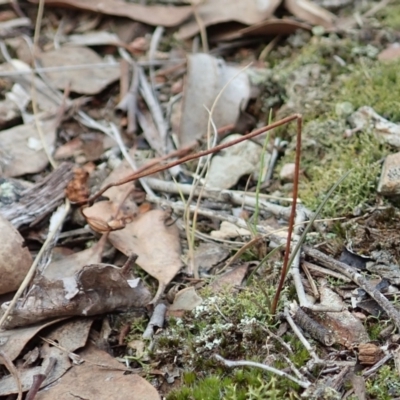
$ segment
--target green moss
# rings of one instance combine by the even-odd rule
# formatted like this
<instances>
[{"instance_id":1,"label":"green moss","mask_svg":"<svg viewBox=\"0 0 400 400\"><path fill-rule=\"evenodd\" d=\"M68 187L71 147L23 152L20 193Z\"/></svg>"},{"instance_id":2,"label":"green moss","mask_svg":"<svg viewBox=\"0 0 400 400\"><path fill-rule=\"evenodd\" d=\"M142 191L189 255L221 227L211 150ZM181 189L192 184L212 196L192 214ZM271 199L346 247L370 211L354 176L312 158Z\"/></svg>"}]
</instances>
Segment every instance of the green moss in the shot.
<instances>
[{"instance_id":1,"label":"green moss","mask_svg":"<svg viewBox=\"0 0 400 400\"><path fill-rule=\"evenodd\" d=\"M379 114L393 122L400 121L400 101L397 93L400 93L400 61L383 63L378 61L364 60L358 64L344 81L344 85L339 97L339 101L350 101L356 108L367 105L372 107Z\"/></svg>"},{"instance_id":2,"label":"green moss","mask_svg":"<svg viewBox=\"0 0 400 400\"><path fill-rule=\"evenodd\" d=\"M270 357L272 345L275 352L285 351L279 344L269 339L264 327L274 331L278 322L268 312L268 297L272 297L275 289L273 283L259 282L263 289L255 287L244 290L232 296L231 292L220 292L218 296L208 291L201 293L205 301L191 313L187 313L183 318L170 318L169 327L158 337L155 355L160 362L180 364L184 366L181 388L173 391L167 396L168 400L235 399L260 399L288 398L298 392L298 387L293 382L280 378L276 378L271 374L256 368L229 369L225 367L214 358L215 353L228 359L239 360L243 359L262 363ZM310 357L297 340L292 338L295 350L293 355L288 354L294 364L300 366ZM274 367L287 368L287 363L275 355L271 362ZM283 297L287 296L286 290Z\"/></svg>"},{"instance_id":3,"label":"green moss","mask_svg":"<svg viewBox=\"0 0 400 400\"><path fill-rule=\"evenodd\" d=\"M397 372L392 363L382 366L378 371L376 375L366 381L366 385L367 393L373 398L377 400L389 400L400 396L400 385Z\"/></svg>"},{"instance_id":4,"label":"green moss","mask_svg":"<svg viewBox=\"0 0 400 400\"><path fill-rule=\"evenodd\" d=\"M374 136L366 133L361 133L348 139L332 140L331 146L324 149L322 156L315 158L307 158L301 163L306 169L308 180L301 183L300 196L306 206L313 210L317 208L332 185L349 170L352 171L328 201L322 213L326 217L336 217L351 213L356 207L374 204L376 195L376 187L381 167L378 161L383 158L387 151Z\"/></svg>"},{"instance_id":5,"label":"green moss","mask_svg":"<svg viewBox=\"0 0 400 400\"><path fill-rule=\"evenodd\" d=\"M289 389L279 384L278 380L275 376L255 370L254 368L237 369L228 377L221 375L212 375L199 380L194 383L172 391L167 395L167 400L218 400L222 399L227 400L276 400L285 398L290 399L298 399L297 389Z\"/></svg>"},{"instance_id":6,"label":"green moss","mask_svg":"<svg viewBox=\"0 0 400 400\"><path fill-rule=\"evenodd\" d=\"M381 22L384 26L398 30L400 29L400 4L391 4L393 5L388 5L384 7L377 13L377 17Z\"/></svg>"},{"instance_id":7,"label":"green moss","mask_svg":"<svg viewBox=\"0 0 400 400\"><path fill-rule=\"evenodd\" d=\"M376 203L376 187L381 167L379 163L387 154L394 150L382 144L369 131L359 132L346 139L343 134L349 127L346 121L347 114L337 114L340 105L346 104L347 108L357 109L363 106L372 106L377 113L393 122L400 121L400 101L397 95L400 91L400 62L384 63L374 59L377 49L368 48L348 39L339 39L334 35L329 37L313 37L308 45L303 47L299 53L277 65L275 79L286 93L282 95L286 102L284 116L295 112L303 113L304 122L301 167L304 172L299 195L306 206L313 210L319 205L330 187L348 170L353 170L328 202L322 214L326 217L338 217L350 213L359 206L372 205ZM294 141L292 139L290 146L279 165L294 161L295 152ZM293 124L281 128L277 133L285 139L293 138L295 134ZM336 61L338 55L346 64L341 64Z\"/></svg>"}]
</instances>

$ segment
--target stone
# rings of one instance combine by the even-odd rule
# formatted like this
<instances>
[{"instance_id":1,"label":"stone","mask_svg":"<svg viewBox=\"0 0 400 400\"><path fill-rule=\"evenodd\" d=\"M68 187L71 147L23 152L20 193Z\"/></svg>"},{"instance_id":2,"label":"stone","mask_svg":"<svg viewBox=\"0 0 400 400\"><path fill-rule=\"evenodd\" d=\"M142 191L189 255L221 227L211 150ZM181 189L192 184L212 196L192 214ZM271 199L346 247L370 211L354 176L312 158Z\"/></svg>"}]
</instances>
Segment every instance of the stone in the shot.
<instances>
[{"instance_id":1,"label":"stone","mask_svg":"<svg viewBox=\"0 0 400 400\"><path fill-rule=\"evenodd\" d=\"M385 196L391 197L400 195L400 152L398 152L387 156L383 165L380 180L378 186L378 193L379 193Z\"/></svg>"}]
</instances>

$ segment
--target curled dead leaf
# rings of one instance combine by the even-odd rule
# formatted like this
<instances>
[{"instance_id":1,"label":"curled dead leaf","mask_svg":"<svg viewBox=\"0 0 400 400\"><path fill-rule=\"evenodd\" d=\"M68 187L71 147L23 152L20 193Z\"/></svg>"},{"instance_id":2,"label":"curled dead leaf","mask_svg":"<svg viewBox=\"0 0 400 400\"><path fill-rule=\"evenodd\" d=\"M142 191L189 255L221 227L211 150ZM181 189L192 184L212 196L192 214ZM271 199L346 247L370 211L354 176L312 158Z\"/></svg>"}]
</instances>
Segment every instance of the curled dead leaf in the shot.
<instances>
[{"instance_id":1,"label":"curled dead leaf","mask_svg":"<svg viewBox=\"0 0 400 400\"><path fill-rule=\"evenodd\" d=\"M129 223L133 221L137 214L135 213L131 213L122 207L118 207L113 201L101 201L90 207L83 208L81 212L89 225L93 230L99 233L104 233L122 229ZM123 211L127 212L125 215Z\"/></svg>"}]
</instances>

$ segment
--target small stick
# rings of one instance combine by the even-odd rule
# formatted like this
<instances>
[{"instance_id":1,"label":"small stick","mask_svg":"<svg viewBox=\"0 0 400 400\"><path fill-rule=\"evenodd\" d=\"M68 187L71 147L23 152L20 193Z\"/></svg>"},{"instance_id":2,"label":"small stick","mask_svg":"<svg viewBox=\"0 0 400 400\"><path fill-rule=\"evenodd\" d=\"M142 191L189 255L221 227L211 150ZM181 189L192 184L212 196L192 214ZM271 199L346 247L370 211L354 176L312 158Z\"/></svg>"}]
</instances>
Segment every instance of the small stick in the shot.
<instances>
[{"instance_id":1,"label":"small stick","mask_svg":"<svg viewBox=\"0 0 400 400\"><path fill-rule=\"evenodd\" d=\"M285 317L292 329L303 345L312 357L313 358L315 363L319 364L324 363L324 361L320 359L310 344L306 339L297 326L291 316L289 311L287 307L285 307L284 314Z\"/></svg>"},{"instance_id":2,"label":"small stick","mask_svg":"<svg viewBox=\"0 0 400 400\"><path fill-rule=\"evenodd\" d=\"M131 254L125 262L123 266L121 268L121 274L125 277L127 277L129 274L130 269L133 267L138 257L139 256L135 254Z\"/></svg>"},{"instance_id":3,"label":"small stick","mask_svg":"<svg viewBox=\"0 0 400 400\"><path fill-rule=\"evenodd\" d=\"M302 116L296 113L297 127L296 154L295 161L294 183L293 186L293 200L291 210L291 214L289 220L288 232L282 270L276 293L274 297L271 309L271 313L275 314L280 296L287 274L289 267L290 269L289 260L291 243L292 233L294 228L294 224L296 213L296 207L297 203L298 191L300 168L301 144L302 122Z\"/></svg>"},{"instance_id":4,"label":"small stick","mask_svg":"<svg viewBox=\"0 0 400 400\"><path fill-rule=\"evenodd\" d=\"M295 114L251 132L235 140L225 143L216 146L206 150L200 151L194 154L185 156L179 160L172 161L163 166L159 166L140 172L136 172L116 182L107 185L86 201L75 203L81 205L88 203L93 203L98 198L107 190L112 187L119 186L131 182L140 178L160 172L195 159L211 154L215 153L229 147L255 137L261 134L295 120L301 120L301 114Z\"/></svg>"},{"instance_id":5,"label":"small stick","mask_svg":"<svg viewBox=\"0 0 400 400\"><path fill-rule=\"evenodd\" d=\"M214 357L228 367L235 367L246 366L260 368L267 371L288 379L298 384L302 388L306 389L312 384L306 380L302 381L290 375L285 372L264 364L259 363L250 361L235 361L227 360L220 356L217 353Z\"/></svg>"},{"instance_id":6,"label":"small stick","mask_svg":"<svg viewBox=\"0 0 400 400\"><path fill-rule=\"evenodd\" d=\"M400 328L400 313L381 292L372 286L367 279L357 272L354 268L331 257L309 246L304 246L303 250L305 254L313 258L328 267L345 275L367 292L385 311L393 321L399 330Z\"/></svg>"},{"instance_id":7,"label":"small stick","mask_svg":"<svg viewBox=\"0 0 400 400\"><path fill-rule=\"evenodd\" d=\"M154 334L154 327L162 328L164 324L165 316L167 309L166 305L162 303L159 303L155 308L152 316L144 333L142 337L145 339L152 339L152 338Z\"/></svg>"},{"instance_id":8,"label":"small stick","mask_svg":"<svg viewBox=\"0 0 400 400\"><path fill-rule=\"evenodd\" d=\"M294 320L302 329L306 331L315 339L326 346L332 346L336 341L333 334L323 326L314 320L308 315L298 306L294 316Z\"/></svg>"},{"instance_id":9,"label":"small stick","mask_svg":"<svg viewBox=\"0 0 400 400\"><path fill-rule=\"evenodd\" d=\"M4 361L5 366L6 366L10 373L15 379L17 383L18 389L18 396L17 400L22 400L23 393L22 384L21 380L20 375L17 369L14 365L9 355L5 352L1 350L0 351L0 357L2 357Z\"/></svg>"},{"instance_id":10,"label":"small stick","mask_svg":"<svg viewBox=\"0 0 400 400\"><path fill-rule=\"evenodd\" d=\"M64 209L62 210L62 214L53 228L48 234L46 239L35 259L25 277L19 288L8 306L5 310L4 313L0 319L0 330L3 325L14 308L18 300L21 296L23 292L29 284L36 273L37 267L44 253L55 236L59 230L69 212L70 208L70 202L66 199ZM59 211L57 209L56 213Z\"/></svg>"},{"instance_id":11,"label":"small stick","mask_svg":"<svg viewBox=\"0 0 400 400\"><path fill-rule=\"evenodd\" d=\"M56 363L56 359L54 357L50 357L49 362L44 372L33 376L33 381L32 385L27 394L25 400L34 400L34 399L40 388L40 387L46 378L47 378L51 371L54 367Z\"/></svg>"}]
</instances>

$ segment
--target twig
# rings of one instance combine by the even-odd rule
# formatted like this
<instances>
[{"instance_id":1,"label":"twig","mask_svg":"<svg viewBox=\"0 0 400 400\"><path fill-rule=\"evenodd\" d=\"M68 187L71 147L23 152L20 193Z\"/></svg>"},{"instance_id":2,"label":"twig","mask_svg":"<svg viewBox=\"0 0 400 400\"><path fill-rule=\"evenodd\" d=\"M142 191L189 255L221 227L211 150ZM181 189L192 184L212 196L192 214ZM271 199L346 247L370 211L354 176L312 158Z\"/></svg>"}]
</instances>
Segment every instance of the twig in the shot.
<instances>
[{"instance_id":1,"label":"twig","mask_svg":"<svg viewBox=\"0 0 400 400\"><path fill-rule=\"evenodd\" d=\"M222 190L214 188L205 187L203 191L203 197L226 203L227 202L237 205L241 205L252 208L256 208L256 198L243 192L232 190ZM157 191L178 194L189 195L192 191L192 185L188 184L183 184L175 182L169 182L154 178L147 178L148 185L153 189ZM279 218L288 218L290 214L290 208L286 207L263 200L259 200L259 208L264 211L272 214ZM194 195L198 195L200 191L198 188L193 190Z\"/></svg>"},{"instance_id":2,"label":"twig","mask_svg":"<svg viewBox=\"0 0 400 400\"><path fill-rule=\"evenodd\" d=\"M382 293L369 283L365 277L358 273L355 269L348 265L336 260L329 256L309 246L304 246L303 249L304 253L310 257L318 261L327 267L339 272L348 277L363 289L384 309L387 314L394 322L398 329L400 329L400 313L389 301Z\"/></svg>"},{"instance_id":3,"label":"twig","mask_svg":"<svg viewBox=\"0 0 400 400\"><path fill-rule=\"evenodd\" d=\"M297 255L300 248L305 239L307 234L315 222L317 217L322 210L328 200L332 194L336 189L347 177L350 174L351 170L349 170L334 184L325 197L310 220L307 226L301 236L297 242L295 247L291 254L288 264L290 266ZM305 303L308 303L305 298L304 289L301 281L298 266L292 270L292 275L295 281L296 289L301 297ZM274 307L271 309L276 310L280 294L280 291L277 291L274 298L274 302L275 308ZM283 276L283 275L287 273L287 270L283 267L281 274L281 281ZM306 306L309 307L309 305Z\"/></svg>"},{"instance_id":4,"label":"twig","mask_svg":"<svg viewBox=\"0 0 400 400\"><path fill-rule=\"evenodd\" d=\"M293 199L289 221L288 233L287 237L286 246L282 269L278 285L272 304L271 310L272 314L275 314L280 296L286 277L290 265L289 260L292 234L293 230L296 213L296 208L298 192L299 179L300 167L301 145L302 121L302 115L297 115L296 119L297 123L296 146L295 169L294 175L293 194Z\"/></svg>"},{"instance_id":5,"label":"twig","mask_svg":"<svg viewBox=\"0 0 400 400\"><path fill-rule=\"evenodd\" d=\"M61 203L65 196L65 189L68 183L73 177L72 164L63 162L60 166L32 187L27 189L21 193L21 197L19 201L2 207L0 210L0 214L12 223L17 228L23 225L32 223L38 218L48 214Z\"/></svg>"},{"instance_id":6,"label":"twig","mask_svg":"<svg viewBox=\"0 0 400 400\"><path fill-rule=\"evenodd\" d=\"M16 303L21 296L24 291L31 281L36 271L36 269L42 256L45 252L50 243L52 242L54 237L57 233L60 227L64 221L70 209L70 204L67 199L64 206L64 212L55 225L52 230L50 230L44 243L36 257L23 281L20 286L18 290L15 294L12 300L4 312L0 320L0 329L14 308Z\"/></svg>"},{"instance_id":7,"label":"twig","mask_svg":"<svg viewBox=\"0 0 400 400\"><path fill-rule=\"evenodd\" d=\"M43 372L39 374L33 376L33 381L32 385L27 394L25 400L34 400L42 384L51 372L55 365L57 361L54 357L50 357L49 362L47 366Z\"/></svg>"},{"instance_id":8,"label":"twig","mask_svg":"<svg viewBox=\"0 0 400 400\"><path fill-rule=\"evenodd\" d=\"M138 67L139 79L139 91L141 95L145 101L152 115L159 134L162 145L163 153L166 154L167 134L168 130L167 125L164 119L162 110L160 105L151 88L141 67Z\"/></svg>"},{"instance_id":9,"label":"twig","mask_svg":"<svg viewBox=\"0 0 400 400\"><path fill-rule=\"evenodd\" d=\"M145 339L152 339L152 338L154 334L154 327L161 328L164 326L165 316L167 309L166 304L160 303L154 308L153 315L152 315L147 327L142 337Z\"/></svg>"},{"instance_id":10,"label":"twig","mask_svg":"<svg viewBox=\"0 0 400 400\"><path fill-rule=\"evenodd\" d=\"M207 155L212 154L234 145L255 137L263 133L285 124L301 118L300 114L294 114L267 126L258 129L230 142L221 144L209 149L197 152L197 153L183 157L179 160L173 161L163 166L158 166L139 173L135 173L124 178L116 182L107 185L86 201L78 203L79 204L91 203L101 196L105 191L112 187L119 186L146 176L157 173L187 162Z\"/></svg>"},{"instance_id":11,"label":"twig","mask_svg":"<svg viewBox=\"0 0 400 400\"><path fill-rule=\"evenodd\" d=\"M318 272L322 274L322 276L326 277L328 275L341 280L345 282L351 282L351 279L350 279L342 274L336 272L329 269L324 268L307 261L302 261L302 266L305 267L310 270Z\"/></svg>"},{"instance_id":12,"label":"twig","mask_svg":"<svg viewBox=\"0 0 400 400\"><path fill-rule=\"evenodd\" d=\"M194 205L186 205L181 202L172 202L168 200L156 197L154 198L147 196L146 199L150 202L158 204L168 204L175 212L179 212L183 213L186 209L190 212L195 212L199 215L205 216L210 218L229 222L236 225L241 228L248 229L248 226L245 220L234 216L229 214L223 214L220 212L203 208L198 207ZM269 235L278 231L271 231L264 226L258 225L255 227L257 231L265 235ZM283 227L282 230L286 230ZM282 240L282 238L279 239Z\"/></svg>"},{"instance_id":13,"label":"twig","mask_svg":"<svg viewBox=\"0 0 400 400\"><path fill-rule=\"evenodd\" d=\"M160 41L164 32L164 27L161 26L157 26L152 35L149 48L148 57L150 61L154 61L156 51ZM155 84L155 72L153 66L150 66L149 73L149 75L150 81L154 96L156 95Z\"/></svg>"},{"instance_id":14,"label":"twig","mask_svg":"<svg viewBox=\"0 0 400 400\"><path fill-rule=\"evenodd\" d=\"M130 156L122 140L119 130L115 124L114 123L110 123L110 128L113 134L113 136L119 147L124 157L130 166L136 172L138 168L133 160ZM149 187L144 179L139 180L143 188L146 192L146 193L150 195L155 196L153 190Z\"/></svg>"},{"instance_id":15,"label":"twig","mask_svg":"<svg viewBox=\"0 0 400 400\"><path fill-rule=\"evenodd\" d=\"M318 299L320 296L318 289L314 280L306 264L303 261L302 266L302 268L306 276L308 281L311 288L312 293L315 298Z\"/></svg>"},{"instance_id":16,"label":"twig","mask_svg":"<svg viewBox=\"0 0 400 400\"><path fill-rule=\"evenodd\" d=\"M336 341L334 335L330 331L307 315L301 308L297 306L293 319L301 328L309 333L312 337L320 342L326 346L332 346Z\"/></svg>"},{"instance_id":17,"label":"twig","mask_svg":"<svg viewBox=\"0 0 400 400\"><path fill-rule=\"evenodd\" d=\"M374 373L382 366L388 361L393 358L393 354L392 353L388 353L380 360L377 363L367 370L363 371L362 376L366 378L370 376Z\"/></svg>"},{"instance_id":18,"label":"twig","mask_svg":"<svg viewBox=\"0 0 400 400\"><path fill-rule=\"evenodd\" d=\"M269 366L264 364L259 363L250 361L235 361L227 360L220 356L217 353L214 357L221 362L226 366L231 368L236 367L246 366L259 368L265 370L269 372L288 379L294 382L306 390L311 384L308 380L300 380L290 375L285 372Z\"/></svg>"},{"instance_id":19,"label":"twig","mask_svg":"<svg viewBox=\"0 0 400 400\"><path fill-rule=\"evenodd\" d=\"M7 353L1 350L0 351L0 357L2 357L4 361L5 366L6 366L10 373L15 379L17 383L18 391L18 395L17 400L22 400L23 392L22 384L19 372L15 366L14 365L11 359Z\"/></svg>"},{"instance_id":20,"label":"twig","mask_svg":"<svg viewBox=\"0 0 400 400\"><path fill-rule=\"evenodd\" d=\"M292 329L295 334L309 353L312 357L315 363L319 364L324 363L324 361L320 359L312 347L298 328L291 316L287 307L285 307L284 312L285 317Z\"/></svg>"}]
</instances>

